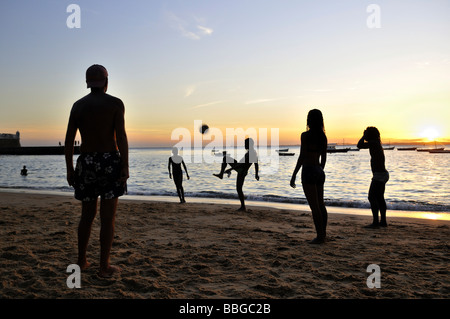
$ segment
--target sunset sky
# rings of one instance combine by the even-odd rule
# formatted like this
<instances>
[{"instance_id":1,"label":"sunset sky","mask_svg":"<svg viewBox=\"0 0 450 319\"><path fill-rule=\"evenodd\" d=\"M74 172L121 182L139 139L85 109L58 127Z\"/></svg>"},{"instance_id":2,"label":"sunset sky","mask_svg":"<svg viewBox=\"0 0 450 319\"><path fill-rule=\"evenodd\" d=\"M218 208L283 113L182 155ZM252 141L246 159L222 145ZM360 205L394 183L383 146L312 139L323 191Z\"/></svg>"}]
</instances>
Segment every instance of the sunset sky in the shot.
<instances>
[{"instance_id":1,"label":"sunset sky","mask_svg":"<svg viewBox=\"0 0 450 319\"><path fill-rule=\"evenodd\" d=\"M223 131L227 128L279 128L281 144L299 144L299 134L305 130L308 110L318 107L323 113L329 142L357 142L366 126L378 126L384 142L433 138L450 141L450 0L397 0L393 1L333 0L310 1L296 0L158 1L80 1L42 0L38 1L0 1L0 69L0 134L21 131L21 145L52 145L63 141L70 109L76 100L89 93L85 83L85 71L91 64L103 64L109 71L109 94L122 98L126 108L126 124L130 146L170 146L178 141L171 141L171 132L180 126L194 131L194 120L199 120ZM66 19L74 12L65 10L72 2L80 7L80 28L68 28ZM373 21L375 11L366 12L369 4L376 4L380 10L379 27L369 27L367 20Z\"/></svg>"}]
</instances>

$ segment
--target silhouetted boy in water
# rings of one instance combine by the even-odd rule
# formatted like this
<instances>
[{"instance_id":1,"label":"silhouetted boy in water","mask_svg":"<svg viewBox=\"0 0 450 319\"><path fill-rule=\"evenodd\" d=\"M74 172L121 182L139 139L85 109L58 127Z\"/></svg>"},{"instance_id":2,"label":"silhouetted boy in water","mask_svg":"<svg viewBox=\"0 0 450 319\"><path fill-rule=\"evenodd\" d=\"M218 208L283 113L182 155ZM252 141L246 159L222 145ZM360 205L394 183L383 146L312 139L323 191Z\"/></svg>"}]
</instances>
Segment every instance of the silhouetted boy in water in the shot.
<instances>
[{"instance_id":1,"label":"silhouetted boy in water","mask_svg":"<svg viewBox=\"0 0 450 319\"><path fill-rule=\"evenodd\" d=\"M169 176L172 180L171 166L172 168L174 184L176 185L177 193L180 199L180 203L184 203L186 202L184 196L184 190L182 184L183 178L183 174L181 166L181 163L183 166L188 180L190 179L186 166L183 159L179 154L178 156L178 150L175 146L172 150L172 154L173 154L169 159L168 169L169 171Z\"/></svg>"},{"instance_id":2,"label":"silhouetted boy in water","mask_svg":"<svg viewBox=\"0 0 450 319\"><path fill-rule=\"evenodd\" d=\"M233 169L238 173L236 181L236 186L237 192L241 203L241 207L237 211L246 211L244 194L243 193L243 185L247 174L249 169L254 162L255 166L255 179L259 181L259 177L258 173L259 169L258 160L257 154L254 148L254 140L248 137L245 141L245 147L247 152L243 158L238 162L224 152L224 155L220 173L218 174L212 174L222 180L225 172L229 178ZM226 170L227 165L231 165L231 168Z\"/></svg>"},{"instance_id":3,"label":"silhouetted boy in water","mask_svg":"<svg viewBox=\"0 0 450 319\"><path fill-rule=\"evenodd\" d=\"M368 147L371 157L371 168L373 175L368 195L368 198L370 203L373 216L373 223L365 227L367 228L387 227L386 216L386 204L384 196L385 186L389 178L389 173L385 167L385 158L383 148L381 143L380 134L376 127L367 127L357 145L358 148L363 149L367 149ZM378 218L378 210L380 213L380 222Z\"/></svg>"}]
</instances>

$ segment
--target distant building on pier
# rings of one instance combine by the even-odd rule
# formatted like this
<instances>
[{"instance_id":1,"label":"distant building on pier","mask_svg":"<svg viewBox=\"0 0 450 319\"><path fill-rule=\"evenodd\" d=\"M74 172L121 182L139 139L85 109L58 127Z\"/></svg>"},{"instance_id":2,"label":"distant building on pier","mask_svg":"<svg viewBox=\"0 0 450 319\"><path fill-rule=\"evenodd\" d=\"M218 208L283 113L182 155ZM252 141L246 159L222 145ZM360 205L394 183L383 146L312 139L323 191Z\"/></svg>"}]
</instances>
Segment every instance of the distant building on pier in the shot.
<instances>
[{"instance_id":1,"label":"distant building on pier","mask_svg":"<svg viewBox=\"0 0 450 319\"><path fill-rule=\"evenodd\" d=\"M20 142L20 134L18 130L16 133L17 134L0 133L0 148L12 148L21 147Z\"/></svg>"}]
</instances>

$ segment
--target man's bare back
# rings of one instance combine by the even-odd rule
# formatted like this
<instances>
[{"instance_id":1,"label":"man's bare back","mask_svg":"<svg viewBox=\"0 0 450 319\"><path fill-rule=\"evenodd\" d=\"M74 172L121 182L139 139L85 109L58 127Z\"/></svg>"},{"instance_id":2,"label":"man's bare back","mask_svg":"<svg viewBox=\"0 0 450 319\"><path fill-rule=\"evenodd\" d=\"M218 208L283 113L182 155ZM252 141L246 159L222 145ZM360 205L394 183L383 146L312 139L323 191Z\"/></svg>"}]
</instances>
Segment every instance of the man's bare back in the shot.
<instances>
[{"instance_id":1,"label":"man's bare back","mask_svg":"<svg viewBox=\"0 0 450 319\"><path fill-rule=\"evenodd\" d=\"M124 165L121 176L124 183L128 177L128 144L124 120L124 105L121 100L106 93L102 90L93 90L92 92L74 103L70 114L65 143L66 149L70 153L66 153L66 159L68 170L68 177L69 185L72 185L73 165L73 154L69 151L73 149L73 145L77 130L80 131L82 142L80 149L82 153L105 152L110 152L118 150L122 158Z\"/></svg>"},{"instance_id":2,"label":"man's bare back","mask_svg":"<svg viewBox=\"0 0 450 319\"><path fill-rule=\"evenodd\" d=\"M105 93L97 92L93 92L82 98L75 103L72 108L71 117L78 128L82 139L81 152L109 152L117 150L115 131L118 133L122 132L124 121L124 106L121 100Z\"/></svg>"}]
</instances>

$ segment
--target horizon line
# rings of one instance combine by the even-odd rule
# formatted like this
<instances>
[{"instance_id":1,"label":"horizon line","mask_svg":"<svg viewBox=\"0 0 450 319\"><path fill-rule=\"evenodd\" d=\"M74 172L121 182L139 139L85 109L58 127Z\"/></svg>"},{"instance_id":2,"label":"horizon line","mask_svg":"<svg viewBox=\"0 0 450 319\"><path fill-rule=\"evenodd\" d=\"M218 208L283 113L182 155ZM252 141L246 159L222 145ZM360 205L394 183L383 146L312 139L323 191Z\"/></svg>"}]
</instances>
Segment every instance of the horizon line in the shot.
<instances>
[{"instance_id":1,"label":"horizon line","mask_svg":"<svg viewBox=\"0 0 450 319\"><path fill-rule=\"evenodd\" d=\"M386 146L389 145L393 146L400 145L432 145L436 144L441 145L450 145L450 139L447 139L439 141L421 141L417 139L404 139L399 141L382 142L382 145ZM129 142L129 148L170 148L174 146L174 145L167 144L137 143ZM58 143L53 144L49 143L21 143L23 148L24 147L54 146L58 146ZM328 144L332 145L343 146L356 146L357 142L353 143L351 142L347 143L337 142L329 142ZM299 143L280 143L274 147L284 147L288 146L293 147L299 147L302 145ZM208 143L202 146L203 148L208 145L211 141L203 141ZM271 148L271 143L266 146ZM178 141L173 141L175 145ZM232 147L238 147L236 144ZM338 140L336 139L329 139L332 140ZM195 146L191 148L196 148Z\"/></svg>"}]
</instances>

